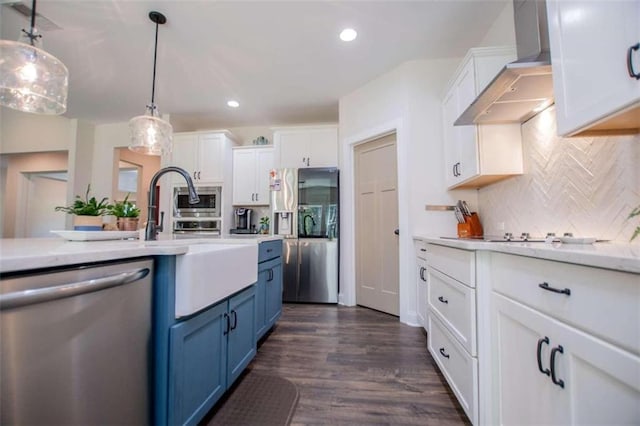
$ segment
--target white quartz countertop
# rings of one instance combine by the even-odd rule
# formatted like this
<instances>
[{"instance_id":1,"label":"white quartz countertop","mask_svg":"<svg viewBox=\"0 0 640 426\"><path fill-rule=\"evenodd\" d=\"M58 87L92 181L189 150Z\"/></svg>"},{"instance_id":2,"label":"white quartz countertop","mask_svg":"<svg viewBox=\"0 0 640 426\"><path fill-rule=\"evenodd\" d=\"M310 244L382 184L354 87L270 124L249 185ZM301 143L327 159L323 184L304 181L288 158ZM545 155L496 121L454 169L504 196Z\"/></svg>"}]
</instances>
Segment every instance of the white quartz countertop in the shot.
<instances>
[{"instance_id":1,"label":"white quartz countertop","mask_svg":"<svg viewBox=\"0 0 640 426\"><path fill-rule=\"evenodd\" d=\"M415 235L414 238L429 243L469 250L484 250L545 259L563 262L597 267L640 274L640 244L605 242L590 244L572 244L536 242L532 243L516 242L490 242L471 240L449 239L419 235Z\"/></svg>"},{"instance_id":2,"label":"white quartz countertop","mask_svg":"<svg viewBox=\"0 0 640 426\"><path fill-rule=\"evenodd\" d=\"M181 255L187 253L189 245L205 243L240 244L257 244L267 241L283 239L279 236L254 234L256 235L226 235L218 237L198 238L179 238L167 237L160 235L157 241L147 241L135 239L131 240L93 241L68 241L59 237L51 238L0 239L0 273L20 271L62 266L157 255Z\"/></svg>"}]
</instances>

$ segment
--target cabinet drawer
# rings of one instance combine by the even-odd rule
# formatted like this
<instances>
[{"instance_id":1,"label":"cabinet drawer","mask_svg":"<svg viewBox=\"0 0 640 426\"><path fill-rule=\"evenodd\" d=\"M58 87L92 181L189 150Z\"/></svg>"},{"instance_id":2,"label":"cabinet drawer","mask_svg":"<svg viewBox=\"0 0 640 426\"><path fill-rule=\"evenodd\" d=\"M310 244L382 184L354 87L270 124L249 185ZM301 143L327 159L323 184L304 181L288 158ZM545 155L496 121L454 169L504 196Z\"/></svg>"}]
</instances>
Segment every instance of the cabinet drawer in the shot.
<instances>
[{"instance_id":1,"label":"cabinet drawer","mask_svg":"<svg viewBox=\"0 0 640 426\"><path fill-rule=\"evenodd\" d=\"M471 251L458 249L432 244L428 244L427 251L428 255L427 257L428 265L457 280L468 286L472 287L476 287L475 270L475 252Z\"/></svg>"},{"instance_id":2,"label":"cabinet drawer","mask_svg":"<svg viewBox=\"0 0 640 426\"><path fill-rule=\"evenodd\" d=\"M492 281L494 290L532 307L551 316L620 346L635 353L640 353L640 275L558 262L505 254L492 253L491 258ZM544 283L553 289L570 291L569 295L546 290L539 286Z\"/></svg>"},{"instance_id":3,"label":"cabinet drawer","mask_svg":"<svg viewBox=\"0 0 640 426\"><path fill-rule=\"evenodd\" d=\"M282 256L282 240L275 240L271 241L267 241L259 243L258 261L259 263L278 257Z\"/></svg>"},{"instance_id":4,"label":"cabinet drawer","mask_svg":"<svg viewBox=\"0 0 640 426\"><path fill-rule=\"evenodd\" d=\"M477 424L478 378L478 366L477 359L470 356L447 330L443 324L433 315L429 313L428 320L428 344L429 350L465 412L473 424Z\"/></svg>"},{"instance_id":5,"label":"cabinet drawer","mask_svg":"<svg viewBox=\"0 0 640 426\"><path fill-rule=\"evenodd\" d=\"M415 239L415 244L416 256L419 258L426 259L427 252L427 248L428 244L426 242L419 240Z\"/></svg>"},{"instance_id":6,"label":"cabinet drawer","mask_svg":"<svg viewBox=\"0 0 640 426\"><path fill-rule=\"evenodd\" d=\"M430 268L428 274L428 280L429 284L428 297L429 305L431 312L435 312L462 346L472 355L476 356L476 293L474 289L465 286L436 270Z\"/></svg>"}]
</instances>

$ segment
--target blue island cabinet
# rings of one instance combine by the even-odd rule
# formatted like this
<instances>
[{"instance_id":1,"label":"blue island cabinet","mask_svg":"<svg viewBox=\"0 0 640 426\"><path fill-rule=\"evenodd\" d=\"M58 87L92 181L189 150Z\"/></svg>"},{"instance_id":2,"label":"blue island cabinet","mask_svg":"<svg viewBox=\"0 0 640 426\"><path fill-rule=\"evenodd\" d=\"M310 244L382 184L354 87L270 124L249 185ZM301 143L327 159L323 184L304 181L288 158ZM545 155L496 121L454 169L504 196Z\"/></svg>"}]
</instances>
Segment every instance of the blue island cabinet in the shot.
<instances>
[{"instance_id":1,"label":"blue island cabinet","mask_svg":"<svg viewBox=\"0 0 640 426\"><path fill-rule=\"evenodd\" d=\"M154 345L155 349L154 366L155 373L154 394L154 425L196 425L231 386L256 355L255 323L256 301L255 285L250 286L231 296L187 318L175 318L175 256L159 256L156 264L157 272L154 287Z\"/></svg>"},{"instance_id":2,"label":"blue island cabinet","mask_svg":"<svg viewBox=\"0 0 640 426\"><path fill-rule=\"evenodd\" d=\"M258 273L258 279L256 285L256 340L262 338L265 334L275 323L281 315L282 311L282 286L283 282L282 267L282 241L280 240L261 242L259 246Z\"/></svg>"},{"instance_id":3,"label":"blue island cabinet","mask_svg":"<svg viewBox=\"0 0 640 426\"><path fill-rule=\"evenodd\" d=\"M255 287L251 286L227 300L216 305L188 320L176 324L170 328L169 411L169 425L186 425L197 424L241 374L256 354L255 327Z\"/></svg>"}]
</instances>

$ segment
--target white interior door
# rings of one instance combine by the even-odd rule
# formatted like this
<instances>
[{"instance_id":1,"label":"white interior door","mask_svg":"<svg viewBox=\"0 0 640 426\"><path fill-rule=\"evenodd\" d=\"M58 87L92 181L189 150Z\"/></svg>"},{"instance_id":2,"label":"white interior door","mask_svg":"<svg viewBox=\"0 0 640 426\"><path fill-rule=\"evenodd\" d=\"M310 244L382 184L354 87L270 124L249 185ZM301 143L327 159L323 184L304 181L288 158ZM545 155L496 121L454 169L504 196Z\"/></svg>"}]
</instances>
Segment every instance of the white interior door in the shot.
<instances>
[{"instance_id":1,"label":"white interior door","mask_svg":"<svg viewBox=\"0 0 640 426\"><path fill-rule=\"evenodd\" d=\"M357 304L399 316L399 241L395 232L398 226L397 172L396 153L396 135L392 134L355 147L356 231L356 300Z\"/></svg>"}]
</instances>

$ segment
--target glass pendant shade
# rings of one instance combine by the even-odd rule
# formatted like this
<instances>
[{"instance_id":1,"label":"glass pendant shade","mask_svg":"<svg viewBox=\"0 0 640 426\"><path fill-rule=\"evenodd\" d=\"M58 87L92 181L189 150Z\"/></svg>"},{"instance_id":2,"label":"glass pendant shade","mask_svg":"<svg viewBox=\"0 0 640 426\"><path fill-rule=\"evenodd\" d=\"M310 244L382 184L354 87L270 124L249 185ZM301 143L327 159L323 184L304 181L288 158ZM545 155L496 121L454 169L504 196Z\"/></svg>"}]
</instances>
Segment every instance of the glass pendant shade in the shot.
<instances>
[{"instance_id":1,"label":"glass pendant shade","mask_svg":"<svg viewBox=\"0 0 640 426\"><path fill-rule=\"evenodd\" d=\"M131 141L129 149L135 152L148 155L166 155L171 152L172 144L172 125L166 121L159 118L156 106L154 102L155 96L155 86L157 55L158 37L158 26L166 23L166 17L162 14L153 10L149 14L149 18L155 25L155 36L151 103L147 107L147 114L132 118L129 122Z\"/></svg>"},{"instance_id":2,"label":"glass pendant shade","mask_svg":"<svg viewBox=\"0 0 640 426\"><path fill-rule=\"evenodd\" d=\"M68 71L65 65L54 56L39 48L27 43L5 40L0 40L0 105L21 111L40 114L62 114L66 111L68 88Z\"/></svg>"},{"instance_id":3,"label":"glass pendant shade","mask_svg":"<svg viewBox=\"0 0 640 426\"><path fill-rule=\"evenodd\" d=\"M155 108L148 108L148 114L134 117L129 122L131 141L129 149L140 154L151 155L166 155L171 152L172 142L172 127L170 123L156 116Z\"/></svg>"}]
</instances>

